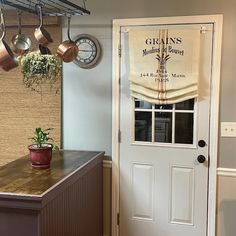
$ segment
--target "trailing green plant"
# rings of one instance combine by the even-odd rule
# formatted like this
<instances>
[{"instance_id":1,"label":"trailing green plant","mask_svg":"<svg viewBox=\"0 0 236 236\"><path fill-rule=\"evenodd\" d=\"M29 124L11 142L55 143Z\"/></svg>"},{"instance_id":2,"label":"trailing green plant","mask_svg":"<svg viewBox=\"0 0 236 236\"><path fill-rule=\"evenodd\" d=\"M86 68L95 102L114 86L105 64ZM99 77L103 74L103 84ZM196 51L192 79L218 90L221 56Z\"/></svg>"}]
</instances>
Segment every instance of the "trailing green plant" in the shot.
<instances>
[{"instance_id":1,"label":"trailing green plant","mask_svg":"<svg viewBox=\"0 0 236 236\"><path fill-rule=\"evenodd\" d=\"M50 131L54 129L52 128L50 128L43 130L39 127L40 128L36 128L34 132L34 137L30 138L33 142L37 147L38 148L40 148L44 145L42 144L46 144L48 141L49 140L53 141L53 139L49 137Z\"/></svg>"},{"instance_id":2,"label":"trailing green plant","mask_svg":"<svg viewBox=\"0 0 236 236\"><path fill-rule=\"evenodd\" d=\"M31 89L40 93L42 93L42 85L45 84L50 84L50 88L52 88L55 83L61 78L61 68L62 68L60 59L54 55L42 54L39 52L30 52L26 54L18 57L18 60L21 67L21 70L23 74L23 82L27 88L31 88Z\"/></svg>"}]
</instances>

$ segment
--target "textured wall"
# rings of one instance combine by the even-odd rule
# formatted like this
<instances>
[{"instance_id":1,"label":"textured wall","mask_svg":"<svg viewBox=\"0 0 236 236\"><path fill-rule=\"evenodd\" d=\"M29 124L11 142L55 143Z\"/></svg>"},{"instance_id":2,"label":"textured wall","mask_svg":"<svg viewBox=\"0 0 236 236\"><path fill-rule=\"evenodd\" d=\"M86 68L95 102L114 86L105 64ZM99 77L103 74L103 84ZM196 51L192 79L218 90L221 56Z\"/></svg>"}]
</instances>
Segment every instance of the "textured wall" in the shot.
<instances>
[{"instance_id":1,"label":"textured wall","mask_svg":"<svg viewBox=\"0 0 236 236\"><path fill-rule=\"evenodd\" d=\"M22 81L22 74L19 67L7 72L0 69L0 132L1 136L0 141L0 165L4 164L29 153L27 147L31 142L28 138L33 136L33 134L35 127L40 127L44 128L53 127L52 136L59 145L60 143L61 117L61 101L60 90L58 94L50 90L48 86L43 89L43 96L26 88ZM33 36L34 30L38 23L35 16L33 16L22 14L24 28L23 26L22 32L30 37L33 42L33 49L37 50L38 48L36 41ZM48 47L54 52L61 40L61 28L52 17L47 23L48 24L47 28L55 42ZM6 13L6 23L8 26L5 41L9 44L12 36L18 32L17 25L17 14L16 13ZM60 86L60 81L56 86Z\"/></svg>"}]
</instances>

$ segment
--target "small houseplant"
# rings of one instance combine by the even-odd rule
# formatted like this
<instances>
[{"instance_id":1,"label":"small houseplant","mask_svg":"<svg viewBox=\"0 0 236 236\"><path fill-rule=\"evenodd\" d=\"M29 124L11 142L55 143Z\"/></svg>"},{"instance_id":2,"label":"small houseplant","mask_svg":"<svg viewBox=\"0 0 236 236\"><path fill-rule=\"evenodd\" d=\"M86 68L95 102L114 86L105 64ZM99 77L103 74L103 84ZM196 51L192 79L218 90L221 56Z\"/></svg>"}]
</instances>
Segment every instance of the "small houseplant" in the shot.
<instances>
[{"instance_id":1,"label":"small houseplant","mask_svg":"<svg viewBox=\"0 0 236 236\"><path fill-rule=\"evenodd\" d=\"M49 137L49 135L50 131L54 128L50 128L43 130L40 128L36 128L34 132L34 137L30 138L33 142L32 144L28 146L28 148L30 152L30 158L32 167L40 169L43 169L50 168L50 163L52 158L52 154L53 144L47 142L50 140L53 141L53 139Z\"/></svg>"},{"instance_id":2,"label":"small houseplant","mask_svg":"<svg viewBox=\"0 0 236 236\"><path fill-rule=\"evenodd\" d=\"M27 88L31 88L33 90L42 94L42 85L45 84L49 84L51 89L57 81L61 78L61 60L57 57L55 55L43 54L39 53L41 52L34 51L18 57L18 60L21 67L21 70L23 74L23 82Z\"/></svg>"}]
</instances>

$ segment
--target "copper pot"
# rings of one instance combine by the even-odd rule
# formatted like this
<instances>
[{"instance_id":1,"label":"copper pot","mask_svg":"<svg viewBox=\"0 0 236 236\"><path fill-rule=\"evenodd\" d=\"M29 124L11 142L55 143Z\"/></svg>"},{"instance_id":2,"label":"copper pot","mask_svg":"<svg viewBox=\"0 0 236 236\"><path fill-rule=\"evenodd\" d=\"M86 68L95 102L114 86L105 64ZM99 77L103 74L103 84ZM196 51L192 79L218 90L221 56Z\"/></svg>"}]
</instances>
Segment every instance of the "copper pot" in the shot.
<instances>
[{"instance_id":1,"label":"copper pot","mask_svg":"<svg viewBox=\"0 0 236 236\"><path fill-rule=\"evenodd\" d=\"M5 34L6 32L5 27L5 23L2 10L0 7L0 13L1 23L2 31L3 29L2 35L0 39L0 65L5 71L9 71L9 70L14 68L18 66L18 63L11 49L4 40Z\"/></svg>"},{"instance_id":2,"label":"copper pot","mask_svg":"<svg viewBox=\"0 0 236 236\"><path fill-rule=\"evenodd\" d=\"M61 59L62 57L63 62L67 62L65 63L71 62L76 59L76 58L78 54L78 47L75 42L71 40L70 33L70 23L71 17L68 17L68 30L67 32L68 36L68 40L65 41L60 44L57 50L57 57L58 55Z\"/></svg>"},{"instance_id":3,"label":"copper pot","mask_svg":"<svg viewBox=\"0 0 236 236\"><path fill-rule=\"evenodd\" d=\"M1 39L0 44L0 66L6 71L8 71L18 66L18 62L10 48L3 39L2 41Z\"/></svg>"},{"instance_id":4,"label":"copper pot","mask_svg":"<svg viewBox=\"0 0 236 236\"><path fill-rule=\"evenodd\" d=\"M39 45L39 50L42 55L52 55L52 54L49 48L44 46L40 44Z\"/></svg>"},{"instance_id":5,"label":"copper pot","mask_svg":"<svg viewBox=\"0 0 236 236\"><path fill-rule=\"evenodd\" d=\"M49 43L53 42L53 41L50 35L43 26L43 22L42 9L41 5L37 4L36 3L36 7L39 15L39 20L40 24L38 28L35 29L34 35L39 44L42 44L44 46L48 45Z\"/></svg>"},{"instance_id":6,"label":"copper pot","mask_svg":"<svg viewBox=\"0 0 236 236\"><path fill-rule=\"evenodd\" d=\"M28 52L28 51L31 46L31 41L29 37L24 34L21 34L21 12L18 12L19 20L18 30L18 34L14 35L12 38L11 43L11 47L14 53L18 54L20 55L25 53Z\"/></svg>"}]
</instances>

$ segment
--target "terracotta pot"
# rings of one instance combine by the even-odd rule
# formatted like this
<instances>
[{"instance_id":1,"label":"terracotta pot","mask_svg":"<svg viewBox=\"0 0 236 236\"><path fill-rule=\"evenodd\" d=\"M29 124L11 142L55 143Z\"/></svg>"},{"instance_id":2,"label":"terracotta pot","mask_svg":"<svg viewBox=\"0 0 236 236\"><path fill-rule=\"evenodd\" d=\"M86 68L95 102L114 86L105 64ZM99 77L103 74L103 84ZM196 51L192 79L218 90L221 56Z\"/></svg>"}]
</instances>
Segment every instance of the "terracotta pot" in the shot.
<instances>
[{"instance_id":1,"label":"terracotta pot","mask_svg":"<svg viewBox=\"0 0 236 236\"><path fill-rule=\"evenodd\" d=\"M30 157L32 167L34 168L41 169L45 169L50 168L50 165L52 157L52 145L50 144L44 144L42 147L38 148L37 145L33 144L31 145L29 145L28 148L30 152L29 159Z\"/></svg>"}]
</instances>

